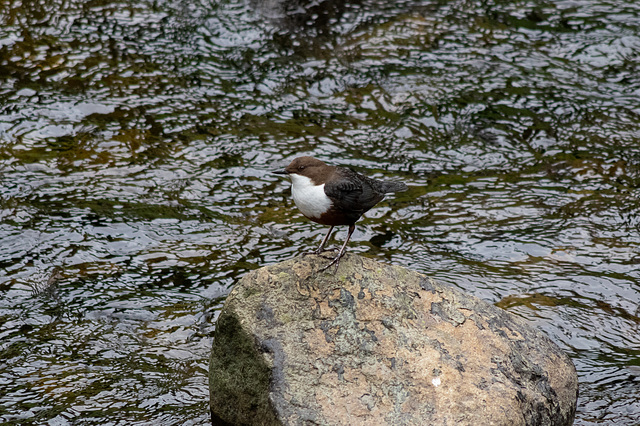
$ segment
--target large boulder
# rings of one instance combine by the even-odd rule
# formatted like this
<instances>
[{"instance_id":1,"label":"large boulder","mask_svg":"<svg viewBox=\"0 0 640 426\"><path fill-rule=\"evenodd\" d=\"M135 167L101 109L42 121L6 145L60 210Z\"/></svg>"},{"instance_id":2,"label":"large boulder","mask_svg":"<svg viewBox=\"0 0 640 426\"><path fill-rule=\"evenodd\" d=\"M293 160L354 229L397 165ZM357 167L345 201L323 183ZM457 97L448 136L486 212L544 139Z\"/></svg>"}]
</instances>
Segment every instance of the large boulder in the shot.
<instances>
[{"instance_id":1,"label":"large boulder","mask_svg":"<svg viewBox=\"0 0 640 426\"><path fill-rule=\"evenodd\" d=\"M253 271L242 278L229 295L217 322L210 365L211 410L214 424L286 425L570 425L573 421L577 396L577 376L572 362L549 338L520 319L494 306L403 267L388 265L355 255L347 255L342 259L338 271L317 272L328 261L318 256L301 257Z\"/></svg>"}]
</instances>

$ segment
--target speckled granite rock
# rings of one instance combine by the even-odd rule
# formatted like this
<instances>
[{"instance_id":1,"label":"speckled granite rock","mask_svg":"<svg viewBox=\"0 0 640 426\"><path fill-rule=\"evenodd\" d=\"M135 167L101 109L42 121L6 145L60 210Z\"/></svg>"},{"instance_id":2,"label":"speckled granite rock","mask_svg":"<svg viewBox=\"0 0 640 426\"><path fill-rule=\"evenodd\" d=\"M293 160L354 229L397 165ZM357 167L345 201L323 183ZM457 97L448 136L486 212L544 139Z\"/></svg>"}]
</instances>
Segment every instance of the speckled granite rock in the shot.
<instances>
[{"instance_id":1,"label":"speckled granite rock","mask_svg":"<svg viewBox=\"0 0 640 426\"><path fill-rule=\"evenodd\" d=\"M210 366L211 405L214 424L287 425L571 425L573 420L577 395L577 378L574 366L566 355L542 333L507 312L408 269L384 264L355 255L347 255L342 261L337 274L316 272L327 260L314 256L302 257L256 270L246 275L232 290L217 323Z\"/></svg>"}]
</instances>

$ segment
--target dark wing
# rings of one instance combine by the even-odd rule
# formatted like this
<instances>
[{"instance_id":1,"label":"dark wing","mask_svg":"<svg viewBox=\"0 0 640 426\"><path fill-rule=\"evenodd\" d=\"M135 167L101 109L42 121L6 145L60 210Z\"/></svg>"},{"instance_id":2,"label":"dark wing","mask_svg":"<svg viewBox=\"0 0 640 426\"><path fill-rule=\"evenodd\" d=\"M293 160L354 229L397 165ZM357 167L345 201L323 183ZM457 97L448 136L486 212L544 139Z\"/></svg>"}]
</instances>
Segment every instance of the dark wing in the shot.
<instances>
[{"instance_id":1,"label":"dark wing","mask_svg":"<svg viewBox=\"0 0 640 426\"><path fill-rule=\"evenodd\" d=\"M357 221L363 213L367 211L384 198L384 194L379 187L381 182L369 178L346 168L337 168L336 172L340 175L340 179L335 179L325 184L324 192L332 200L334 208L338 209L348 215L353 222Z\"/></svg>"},{"instance_id":2,"label":"dark wing","mask_svg":"<svg viewBox=\"0 0 640 426\"><path fill-rule=\"evenodd\" d=\"M359 205L359 200L362 194L363 189L360 180L352 178L354 176L349 176L344 173L340 173L342 178L332 180L326 183L324 189L326 195L332 199L334 207L338 208L341 210L350 210L357 209Z\"/></svg>"}]
</instances>

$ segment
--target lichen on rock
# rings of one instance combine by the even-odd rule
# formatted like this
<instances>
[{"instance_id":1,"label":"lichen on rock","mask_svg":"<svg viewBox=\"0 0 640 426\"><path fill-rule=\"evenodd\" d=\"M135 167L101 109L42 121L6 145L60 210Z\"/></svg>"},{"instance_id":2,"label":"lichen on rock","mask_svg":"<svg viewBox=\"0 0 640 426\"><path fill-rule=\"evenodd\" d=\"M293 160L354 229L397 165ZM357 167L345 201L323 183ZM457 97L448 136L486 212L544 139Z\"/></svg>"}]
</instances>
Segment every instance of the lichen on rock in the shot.
<instances>
[{"instance_id":1,"label":"lichen on rock","mask_svg":"<svg viewBox=\"0 0 640 426\"><path fill-rule=\"evenodd\" d=\"M230 424L408 425L414 424L469 425L487 424L506 425L572 425L577 395L577 377L570 359L542 333L505 311L405 268L384 264L356 255L347 255L342 261L336 275L318 271L325 260L315 256L302 257L259 269L248 274L234 287L217 322L210 367L211 408L214 420Z\"/></svg>"}]
</instances>

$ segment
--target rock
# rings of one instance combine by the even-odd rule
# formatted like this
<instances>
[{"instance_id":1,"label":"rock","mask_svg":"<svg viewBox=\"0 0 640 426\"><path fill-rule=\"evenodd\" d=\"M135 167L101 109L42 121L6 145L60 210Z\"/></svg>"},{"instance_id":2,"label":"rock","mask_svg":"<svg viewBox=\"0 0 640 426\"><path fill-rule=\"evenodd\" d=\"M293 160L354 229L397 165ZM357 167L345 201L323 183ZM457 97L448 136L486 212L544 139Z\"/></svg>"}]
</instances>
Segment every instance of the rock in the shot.
<instances>
[{"instance_id":1,"label":"rock","mask_svg":"<svg viewBox=\"0 0 640 426\"><path fill-rule=\"evenodd\" d=\"M243 277L229 295L217 322L210 365L211 408L214 424L284 425L572 425L577 397L577 375L571 360L541 332L503 310L403 267L391 266L355 255L347 255L342 260L337 274L315 272L328 261L316 256L302 257L256 270Z\"/></svg>"}]
</instances>

